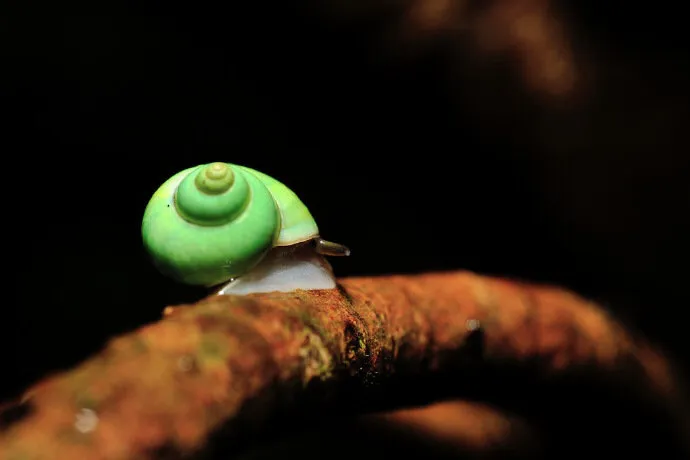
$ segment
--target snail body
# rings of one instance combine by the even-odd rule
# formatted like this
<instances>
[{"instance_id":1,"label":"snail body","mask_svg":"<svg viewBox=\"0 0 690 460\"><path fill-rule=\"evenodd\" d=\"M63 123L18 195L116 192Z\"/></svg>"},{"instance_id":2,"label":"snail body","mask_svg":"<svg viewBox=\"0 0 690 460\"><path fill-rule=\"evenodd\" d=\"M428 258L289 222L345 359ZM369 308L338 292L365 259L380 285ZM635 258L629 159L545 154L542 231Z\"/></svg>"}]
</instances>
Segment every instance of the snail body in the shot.
<instances>
[{"instance_id":1,"label":"snail body","mask_svg":"<svg viewBox=\"0 0 690 460\"><path fill-rule=\"evenodd\" d=\"M232 282L243 277L263 261L271 250L285 248L272 264L274 276L276 267L285 265L292 247L311 243L315 254L348 255L350 251L343 246L320 239L318 227L309 210L293 191L276 179L250 168L229 163L216 162L188 168L174 175L164 182L152 196L145 210L142 225L142 236L145 247L160 272L182 283L209 287ZM302 261L305 253L300 251Z\"/></svg>"}]
</instances>

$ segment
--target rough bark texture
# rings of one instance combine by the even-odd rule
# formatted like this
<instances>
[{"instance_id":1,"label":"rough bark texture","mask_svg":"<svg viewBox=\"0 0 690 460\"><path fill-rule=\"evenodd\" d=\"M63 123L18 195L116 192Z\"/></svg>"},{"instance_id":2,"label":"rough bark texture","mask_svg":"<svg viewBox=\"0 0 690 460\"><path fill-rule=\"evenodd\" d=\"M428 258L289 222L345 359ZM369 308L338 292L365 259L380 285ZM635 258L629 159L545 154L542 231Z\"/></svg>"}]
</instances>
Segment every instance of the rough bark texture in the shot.
<instances>
[{"instance_id":1,"label":"rough bark texture","mask_svg":"<svg viewBox=\"0 0 690 460\"><path fill-rule=\"evenodd\" d=\"M256 430L299 425L312 413L316 420L454 397L479 398L505 408L505 413L484 405L458 402L412 416L413 411L367 416L379 421L389 418L399 424L455 440L480 451L530 437L530 430L538 431L542 447L559 438L552 417L573 421L578 414L587 417L574 437L581 446L604 426L609 443L634 443L628 430L617 440L608 414L621 410L614 400L621 397L637 402L636 415L664 430L664 445L679 443L686 431L684 398L671 366L659 351L627 331L598 306L565 290L457 272L419 275L342 279L340 290L256 295L244 297L213 296L194 304L167 308L161 321L112 340L102 352L71 371L45 379L27 392L22 405L6 409L0 441L0 459L148 459L210 454L209 445L224 439L224 449L236 454ZM520 409L533 419L531 429L507 413ZM607 388L606 397L590 404L572 401L593 400L591 388ZM555 409L548 388L563 396ZM506 397L517 390L521 397ZM660 440L647 433L649 442ZM546 423L537 421L536 411Z\"/></svg>"}]
</instances>

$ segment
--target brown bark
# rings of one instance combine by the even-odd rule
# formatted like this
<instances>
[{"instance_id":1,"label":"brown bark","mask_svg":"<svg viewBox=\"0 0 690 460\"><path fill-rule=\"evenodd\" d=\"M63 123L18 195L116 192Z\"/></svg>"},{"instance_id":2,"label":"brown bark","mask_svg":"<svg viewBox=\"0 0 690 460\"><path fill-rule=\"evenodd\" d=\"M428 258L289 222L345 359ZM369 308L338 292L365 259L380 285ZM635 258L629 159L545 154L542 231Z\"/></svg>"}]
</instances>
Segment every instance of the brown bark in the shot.
<instances>
[{"instance_id":1,"label":"brown bark","mask_svg":"<svg viewBox=\"0 0 690 460\"><path fill-rule=\"evenodd\" d=\"M233 453L260 427L308 428L309 413L320 420L454 397L482 399L502 409L467 402L365 417L364 423L383 422L438 438L450 439L475 451L491 450L498 445L516 445L515 437L546 447L573 426L580 426L575 436L580 444L609 422L624 423L629 417L610 418L622 408L615 400L635 401L635 415L664 428L666 446L684 437L686 405L677 378L664 354L624 328L597 305L566 290L457 272L418 275L341 279L340 290L230 297L211 296L195 304L167 308L162 320L111 341L101 353L68 372L45 379L27 392L18 421L7 422L0 436L0 459L122 459L177 458L184 454L201 454L213 440L222 439ZM629 446L639 441L632 431L624 431ZM523 410L525 421L508 414ZM603 398L594 398L596 389L606 390ZM583 425L573 419L578 416L586 417ZM609 442L618 442L610 430ZM5 412L19 413L18 407Z\"/></svg>"}]
</instances>

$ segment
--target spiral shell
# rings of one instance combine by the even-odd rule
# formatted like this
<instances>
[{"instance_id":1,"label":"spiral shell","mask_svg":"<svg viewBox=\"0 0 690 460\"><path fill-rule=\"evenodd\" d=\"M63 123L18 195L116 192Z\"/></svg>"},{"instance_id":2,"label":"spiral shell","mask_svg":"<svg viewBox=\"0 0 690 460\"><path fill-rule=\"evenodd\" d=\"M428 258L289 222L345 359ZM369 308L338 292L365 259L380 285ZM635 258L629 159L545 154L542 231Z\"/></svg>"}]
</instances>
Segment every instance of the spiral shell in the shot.
<instances>
[{"instance_id":1,"label":"spiral shell","mask_svg":"<svg viewBox=\"0 0 690 460\"><path fill-rule=\"evenodd\" d=\"M185 169L164 182L151 198L145 211L142 226L142 235L144 244L154 263L161 272L181 282L196 285L213 286L246 273L260 261L272 247L289 245L318 237L318 229L309 211L291 190L271 177L249 168L228 163L217 162Z\"/></svg>"}]
</instances>

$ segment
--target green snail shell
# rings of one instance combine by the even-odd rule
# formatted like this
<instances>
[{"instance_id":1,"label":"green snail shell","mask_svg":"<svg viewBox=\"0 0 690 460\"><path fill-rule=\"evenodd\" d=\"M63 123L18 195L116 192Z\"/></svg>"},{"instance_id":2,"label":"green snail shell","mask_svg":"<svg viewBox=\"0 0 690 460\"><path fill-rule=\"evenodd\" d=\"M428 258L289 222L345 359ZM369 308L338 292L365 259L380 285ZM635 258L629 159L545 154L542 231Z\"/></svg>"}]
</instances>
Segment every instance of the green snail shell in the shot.
<instances>
[{"instance_id":1,"label":"green snail shell","mask_svg":"<svg viewBox=\"0 0 690 460\"><path fill-rule=\"evenodd\" d=\"M251 270L273 246L287 246L318 237L318 228L308 209L290 189L271 177L249 168L228 163L211 163L186 169L176 174L161 185L151 198L145 211L142 226L142 236L146 249L161 272L185 284L213 286L239 276Z\"/></svg>"}]
</instances>

